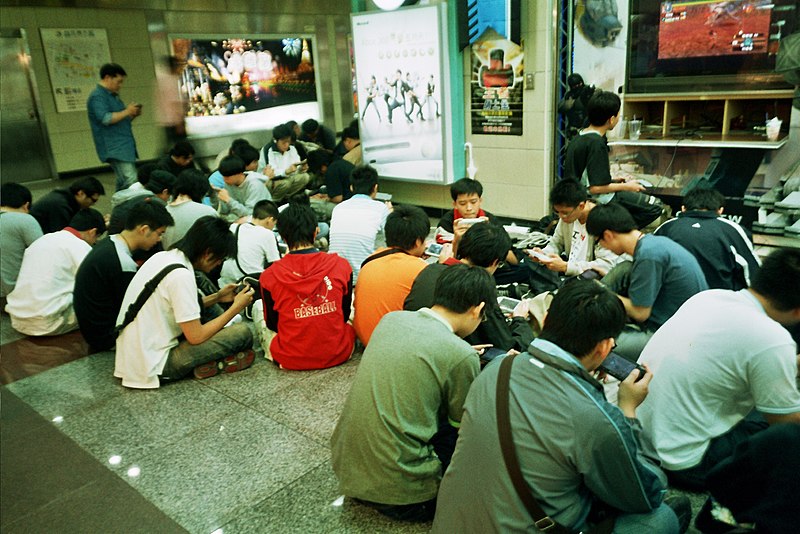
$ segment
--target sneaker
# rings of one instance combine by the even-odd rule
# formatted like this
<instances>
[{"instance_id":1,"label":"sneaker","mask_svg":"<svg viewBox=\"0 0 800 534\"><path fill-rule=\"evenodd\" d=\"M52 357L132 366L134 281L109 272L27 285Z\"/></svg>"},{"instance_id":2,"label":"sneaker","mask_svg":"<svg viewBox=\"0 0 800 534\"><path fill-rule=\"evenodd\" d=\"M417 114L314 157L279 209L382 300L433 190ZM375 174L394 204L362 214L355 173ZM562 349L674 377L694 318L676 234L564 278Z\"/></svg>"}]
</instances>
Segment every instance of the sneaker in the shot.
<instances>
[{"instance_id":1,"label":"sneaker","mask_svg":"<svg viewBox=\"0 0 800 534\"><path fill-rule=\"evenodd\" d=\"M800 237L800 218L795 223L790 226L787 226L784 231L784 235L788 237Z\"/></svg>"},{"instance_id":2,"label":"sneaker","mask_svg":"<svg viewBox=\"0 0 800 534\"><path fill-rule=\"evenodd\" d=\"M766 193L760 197L759 202L760 207L769 208L774 207L775 203L781 200L783 196L783 182L776 185Z\"/></svg>"},{"instance_id":3,"label":"sneaker","mask_svg":"<svg viewBox=\"0 0 800 534\"><path fill-rule=\"evenodd\" d=\"M673 510L678 519L679 525L679 532L682 534L687 531L691 521L692 515L691 503L689 498L685 495L679 494L671 494L664 499L664 503Z\"/></svg>"},{"instance_id":4,"label":"sneaker","mask_svg":"<svg viewBox=\"0 0 800 534\"><path fill-rule=\"evenodd\" d=\"M220 360L210 362L201 365L194 368L193 374L196 379L205 379L215 376L220 373L231 373L243 370L249 368L253 363L255 359L255 352L252 350L247 350L224 358Z\"/></svg>"},{"instance_id":5,"label":"sneaker","mask_svg":"<svg viewBox=\"0 0 800 534\"><path fill-rule=\"evenodd\" d=\"M781 201L775 203L775 208L783 210L800 210L800 191L794 191Z\"/></svg>"}]
</instances>

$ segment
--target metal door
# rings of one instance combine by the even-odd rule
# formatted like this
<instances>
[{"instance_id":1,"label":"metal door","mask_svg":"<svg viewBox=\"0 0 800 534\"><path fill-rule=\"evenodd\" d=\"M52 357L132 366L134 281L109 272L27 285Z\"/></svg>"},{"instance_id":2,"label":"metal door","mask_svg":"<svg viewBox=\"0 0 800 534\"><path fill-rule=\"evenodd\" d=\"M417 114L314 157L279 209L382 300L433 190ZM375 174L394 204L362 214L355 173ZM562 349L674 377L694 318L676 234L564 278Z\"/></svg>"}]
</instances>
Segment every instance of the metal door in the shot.
<instances>
[{"instance_id":1,"label":"metal door","mask_svg":"<svg viewBox=\"0 0 800 534\"><path fill-rule=\"evenodd\" d=\"M40 109L37 88L30 63L31 59L24 29L0 29L0 179L4 182L24 182L57 178L51 149Z\"/></svg>"}]
</instances>

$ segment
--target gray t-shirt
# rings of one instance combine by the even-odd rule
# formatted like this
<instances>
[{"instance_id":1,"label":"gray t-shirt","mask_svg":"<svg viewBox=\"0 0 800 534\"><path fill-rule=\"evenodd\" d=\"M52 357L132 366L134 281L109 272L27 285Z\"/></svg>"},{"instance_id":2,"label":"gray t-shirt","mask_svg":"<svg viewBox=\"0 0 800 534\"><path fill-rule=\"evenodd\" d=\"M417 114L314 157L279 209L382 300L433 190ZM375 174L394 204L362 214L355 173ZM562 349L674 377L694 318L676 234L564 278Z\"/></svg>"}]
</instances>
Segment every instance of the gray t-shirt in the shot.
<instances>
[{"instance_id":1,"label":"gray t-shirt","mask_svg":"<svg viewBox=\"0 0 800 534\"><path fill-rule=\"evenodd\" d=\"M461 419L464 399L479 370L478 356L471 346L454 334L449 324L432 310L424 308L416 312L399 311L386 314L373 332L358 369L351 389L331 440L333 467L344 495L369 501L397 505L425 502L436 496L441 475L441 464L430 442L443 419L448 419L456 426ZM415 342L409 343L409 332L414 332Z\"/></svg>"},{"instance_id":2,"label":"gray t-shirt","mask_svg":"<svg viewBox=\"0 0 800 534\"><path fill-rule=\"evenodd\" d=\"M41 227L34 217L26 213L7 211L0 211L0 248L2 252L0 256L0 296L5 297L14 289L17 280L25 249L37 239L43 235Z\"/></svg>"},{"instance_id":3,"label":"gray t-shirt","mask_svg":"<svg viewBox=\"0 0 800 534\"><path fill-rule=\"evenodd\" d=\"M177 205L168 205L166 209L170 214L174 221L174 226L168 226L166 232L163 234L161 244L166 251L175 243L184 237L193 224L200 218L206 216L217 216L216 211L210 206L192 201L188 201Z\"/></svg>"}]
</instances>

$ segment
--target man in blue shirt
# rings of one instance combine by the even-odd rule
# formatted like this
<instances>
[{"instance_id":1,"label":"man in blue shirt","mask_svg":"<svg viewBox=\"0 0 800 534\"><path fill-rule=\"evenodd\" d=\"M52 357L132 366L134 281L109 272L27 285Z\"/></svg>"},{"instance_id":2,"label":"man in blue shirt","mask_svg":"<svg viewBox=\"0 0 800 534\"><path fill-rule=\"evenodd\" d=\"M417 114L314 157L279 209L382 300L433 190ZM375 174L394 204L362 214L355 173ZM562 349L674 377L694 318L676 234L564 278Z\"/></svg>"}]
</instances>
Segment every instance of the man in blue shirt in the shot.
<instances>
[{"instance_id":1,"label":"man in blue shirt","mask_svg":"<svg viewBox=\"0 0 800 534\"><path fill-rule=\"evenodd\" d=\"M126 106L119 97L118 93L127 75L124 69L118 64L110 63L102 66L100 70L101 81L91 94L87 102L88 116L97 153L100 160L110 165L117 176L116 191L124 189L137 181L135 162L138 155L131 127L132 121L141 114L141 104L132 102Z\"/></svg>"}]
</instances>

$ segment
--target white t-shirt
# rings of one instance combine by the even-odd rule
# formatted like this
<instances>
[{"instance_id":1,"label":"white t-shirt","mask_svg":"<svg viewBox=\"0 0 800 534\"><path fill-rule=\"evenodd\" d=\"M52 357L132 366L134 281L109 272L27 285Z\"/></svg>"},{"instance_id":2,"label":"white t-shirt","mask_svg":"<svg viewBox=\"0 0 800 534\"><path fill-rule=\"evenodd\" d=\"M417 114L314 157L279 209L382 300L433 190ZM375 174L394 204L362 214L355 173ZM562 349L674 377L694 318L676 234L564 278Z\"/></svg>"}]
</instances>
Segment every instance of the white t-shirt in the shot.
<instances>
[{"instance_id":1,"label":"white t-shirt","mask_svg":"<svg viewBox=\"0 0 800 534\"><path fill-rule=\"evenodd\" d=\"M259 273L264 270L265 262L271 263L280 259L275 233L266 228L249 223L239 225L234 223L229 227L233 234L239 226L238 245L238 259L244 273L238 268L235 260L231 258L227 259L223 264L221 271L219 282L220 287L238 281L244 274Z\"/></svg>"},{"instance_id":2,"label":"white t-shirt","mask_svg":"<svg viewBox=\"0 0 800 534\"><path fill-rule=\"evenodd\" d=\"M300 157L295 147L290 145L287 151L282 153L276 150L270 149L268 156L269 160L268 165L274 170L275 176L285 176L287 168L293 164L297 164L301 161ZM259 167L259 171L263 170L263 167Z\"/></svg>"},{"instance_id":3,"label":"white t-shirt","mask_svg":"<svg viewBox=\"0 0 800 534\"><path fill-rule=\"evenodd\" d=\"M337 253L349 262L353 270L353 281L355 285L363 261L376 250L376 240L383 231L386 219L389 212L385 204L362 194L357 194L335 206L332 213L330 227L330 239L329 251Z\"/></svg>"},{"instance_id":4,"label":"white t-shirt","mask_svg":"<svg viewBox=\"0 0 800 534\"><path fill-rule=\"evenodd\" d=\"M167 274L130 324L124 328L117 339L114 376L122 379L122 386L134 388L159 388L158 376L163 370L171 349L178 345L178 339L182 332L179 323L200 319L200 307L197 296L197 289L192 265L182 251L176 249L157 253L144 263L132 280L126 291L116 323L121 324L129 307L138 297L147 282L168 265L178 263L187 267L176 269Z\"/></svg>"},{"instance_id":5,"label":"white t-shirt","mask_svg":"<svg viewBox=\"0 0 800 534\"><path fill-rule=\"evenodd\" d=\"M800 411L800 395L796 385L797 365L796 361L797 347L786 329L767 316L762 306L749 291L709 290L694 295L665 323L658 329L646 346L639 360L649 365L654 374L647 397L636 413L666 469L683 470L699 464L711 440L727 432L754 409L766 414L787 414Z\"/></svg>"},{"instance_id":6,"label":"white t-shirt","mask_svg":"<svg viewBox=\"0 0 800 534\"><path fill-rule=\"evenodd\" d=\"M78 236L66 230L46 234L35 241L25 250L15 288L7 297L6 311L11 317L12 328L24 334L34 336L61 333L77 328L77 322L72 305L75 276L81 262L91 250L91 246Z\"/></svg>"}]
</instances>

